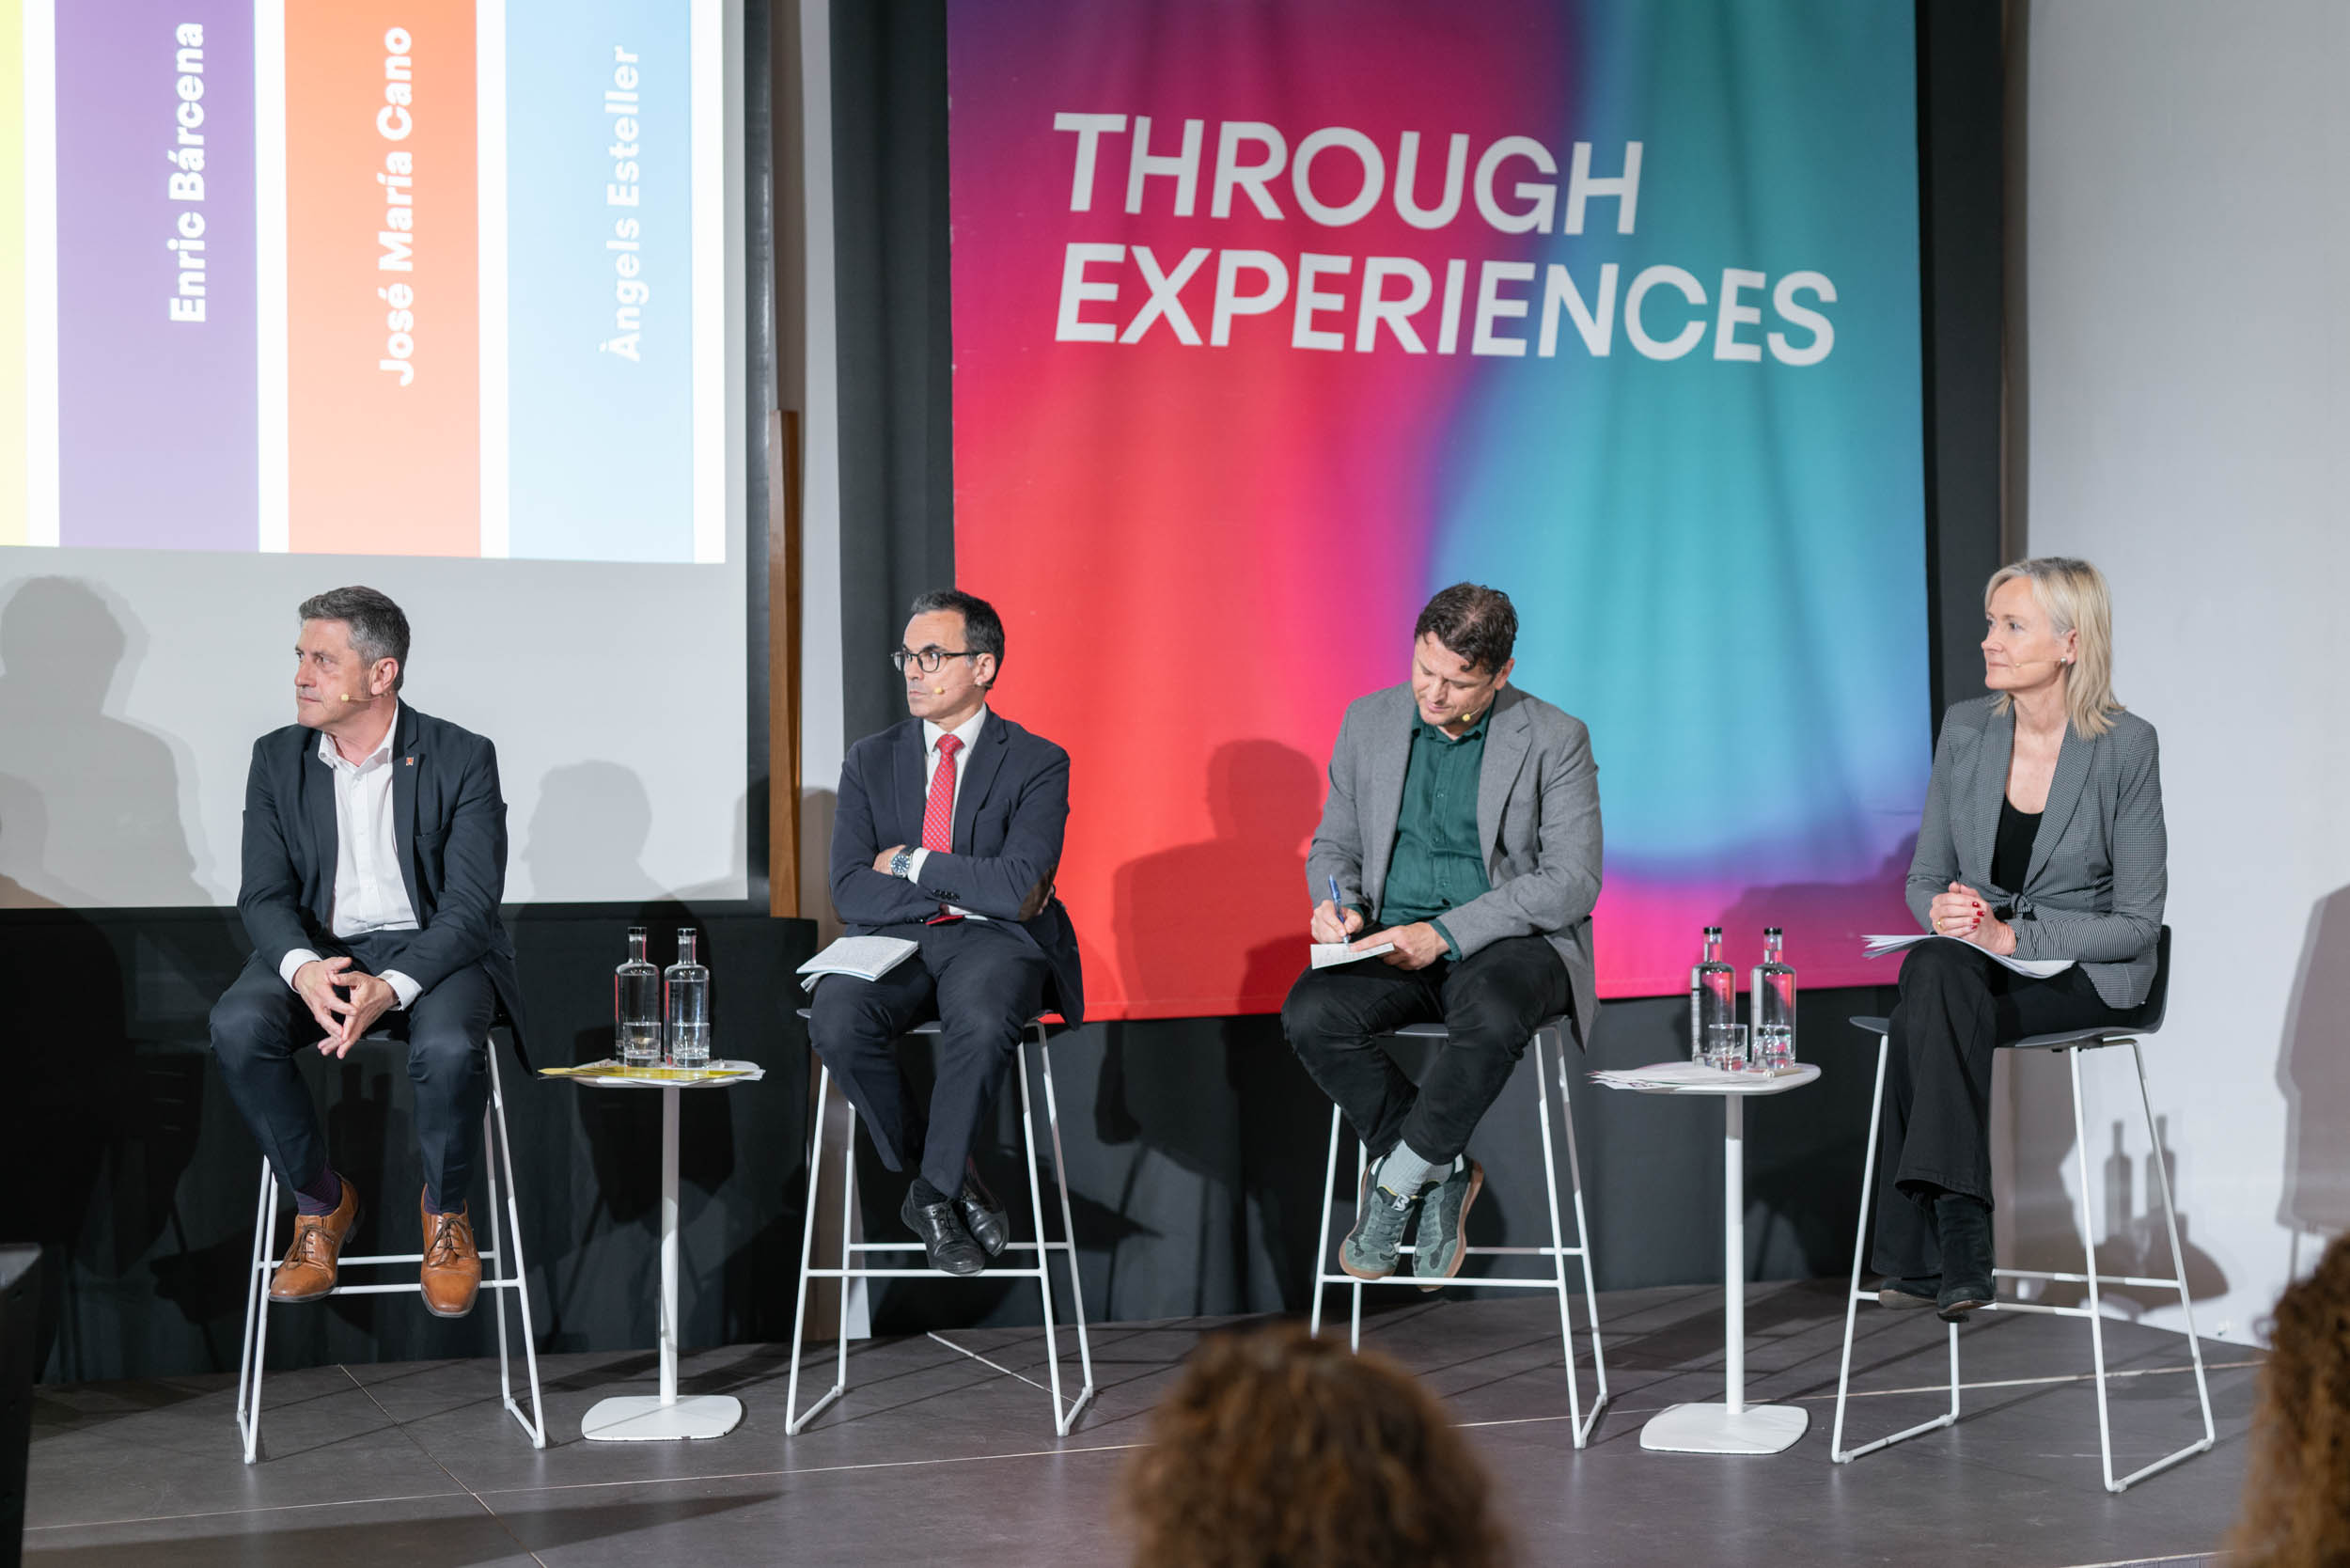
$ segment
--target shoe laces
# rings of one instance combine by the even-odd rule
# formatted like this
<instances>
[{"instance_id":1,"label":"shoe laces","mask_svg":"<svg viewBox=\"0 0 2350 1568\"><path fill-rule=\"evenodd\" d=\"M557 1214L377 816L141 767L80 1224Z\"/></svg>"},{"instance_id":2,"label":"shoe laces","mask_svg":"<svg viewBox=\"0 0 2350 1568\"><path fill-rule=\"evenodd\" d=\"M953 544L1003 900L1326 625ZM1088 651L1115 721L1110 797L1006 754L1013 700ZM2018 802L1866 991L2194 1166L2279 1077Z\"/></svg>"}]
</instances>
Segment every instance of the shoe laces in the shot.
<instances>
[{"instance_id":1,"label":"shoe laces","mask_svg":"<svg viewBox=\"0 0 2350 1568\"><path fill-rule=\"evenodd\" d=\"M469 1248L471 1242L470 1224L462 1214L436 1215L433 1233L427 1247L425 1262L428 1265L446 1266L455 1263L462 1250Z\"/></svg>"},{"instance_id":2,"label":"shoe laces","mask_svg":"<svg viewBox=\"0 0 2350 1568\"><path fill-rule=\"evenodd\" d=\"M297 1215L294 1231L285 1262L290 1265L297 1263L313 1266L322 1266L321 1252L325 1244L326 1215Z\"/></svg>"}]
</instances>

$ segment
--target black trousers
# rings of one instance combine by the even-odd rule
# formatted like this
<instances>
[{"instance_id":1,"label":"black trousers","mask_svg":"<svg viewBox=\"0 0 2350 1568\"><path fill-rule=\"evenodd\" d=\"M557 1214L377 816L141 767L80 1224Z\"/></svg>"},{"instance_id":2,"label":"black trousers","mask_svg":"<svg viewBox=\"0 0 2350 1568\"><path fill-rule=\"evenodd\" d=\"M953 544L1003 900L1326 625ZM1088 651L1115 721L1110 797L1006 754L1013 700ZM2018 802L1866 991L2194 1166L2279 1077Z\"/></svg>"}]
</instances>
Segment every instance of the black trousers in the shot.
<instances>
[{"instance_id":1,"label":"black trousers","mask_svg":"<svg viewBox=\"0 0 2350 1568\"><path fill-rule=\"evenodd\" d=\"M323 1038L323 1032L301 997L256 953L210 1014L212 1044L232 1101L283 1183L298 1188L315 1184L328 1160L318 1114L295 1065L296 1055ZM414 1085L415 1119L429 1200L440 1213L464 1205L479 1151L480 1131L488 1096L487 1037L495 1015L495 991L486 970L477 964L458 971L418 996L406 1014L408 1072ZM340 945L360 970L372 974L400 967L398 960L415 932L364 934ZM330 945L318 949L326 957L342 956ZM386 1011L382 1022L396 1024L400 1014Z\"/></svg>"},{"instance_id":2,"label":"black trousers","mask_svg":"<svg viewBox=\"0 0 2350 1568\"><path fill-rule=\"evenodd\" d=\"M1044 954L1023 933L995 921L963 920L940 925L909 924L880 929L880 934L916 941L920 949L873 982L837 975L820 980L811 1004L810 1030L813 1045L866 1122L884 1165L901 1171L911 1159L932 1186L951 1197L963 1183L966 1159L999 1090L1026 1026L1042 1011L1050 971ZM925 1126L898 1062L896 1043L911 1027L935 1016L940 1022L937 1068Z\"/></svg>"},{"instance_id":3,"label":"black trousers","mask_svg":"<svg viewBox=\"0 0 2350 1568\"><path fill-rule=\"evenodd\" d=\"M1402 1141L1430 1161L1448 1161L1463 1152L1477 1124L1501 1091L1540 1023L1571 1012L1571 987L1563 961L1546 940L1531 935L1497 941L1459 962L1445 958L1420 970L1405 970L1374 959L1302 974L1290 990L1281 1013L1284 1034L1315 1082L1333 1099L1375 1160ZM1409 1023L1443 1022L1450 1034L1416 1087L1377 1042L1377 1037Z\"/></svg>"},{"instance_id":4,"label":"black trousers","mask_svg":"<svg viewBox=\"0 0 2350 1568\"><path fill-rule=\"evenodd\" d=\"M2138 1009L2114 1009L2105 1002L2077 964L2044 980L2017 975L1969 945L1936 940L1912 948L1904 960L1888 1041L1887 1095L1880 1133L1873 1266L1884 1274L1904 1277L1938 1277L1941 1262L1932 1203L1946 1189L1992 1202L1988 1121L1995 1047L2032 1035L2136 1020Z\"/></svg>"}]
</instances>

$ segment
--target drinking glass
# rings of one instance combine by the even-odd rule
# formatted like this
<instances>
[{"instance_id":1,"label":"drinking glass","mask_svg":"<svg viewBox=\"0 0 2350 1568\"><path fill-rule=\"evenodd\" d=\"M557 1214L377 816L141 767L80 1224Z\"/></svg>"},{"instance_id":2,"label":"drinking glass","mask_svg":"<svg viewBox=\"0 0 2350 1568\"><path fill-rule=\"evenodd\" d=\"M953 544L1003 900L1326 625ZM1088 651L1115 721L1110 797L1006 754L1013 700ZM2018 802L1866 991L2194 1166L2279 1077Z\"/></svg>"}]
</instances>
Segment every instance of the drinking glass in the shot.
<instances>
[{"instance_id":1,"label":"drinking glass","mask_svg":"<svg viewBox=\"0 0 2350 1568\"><path fill-rule=\"evenodd\" d=\"M1784 1070L1793 1064L1793 1026L1781 1024L1757 1026L1754 1031L1753 1046L1754 1065L1760 1069L1769 1071Z\"/></svg>"},{"instance_id":2,"label":"drinking glass","mask_svg":"<svg viewBox=\"0 0 2350 1568\"><path fill-rule=\"evenodd\" d=\"M1706 1045L1708 1065L1723 1071L1741 1072L1747 1067L1747 1027L1740 1024L1709 1026Z\"/></svg>"}]
</instances>

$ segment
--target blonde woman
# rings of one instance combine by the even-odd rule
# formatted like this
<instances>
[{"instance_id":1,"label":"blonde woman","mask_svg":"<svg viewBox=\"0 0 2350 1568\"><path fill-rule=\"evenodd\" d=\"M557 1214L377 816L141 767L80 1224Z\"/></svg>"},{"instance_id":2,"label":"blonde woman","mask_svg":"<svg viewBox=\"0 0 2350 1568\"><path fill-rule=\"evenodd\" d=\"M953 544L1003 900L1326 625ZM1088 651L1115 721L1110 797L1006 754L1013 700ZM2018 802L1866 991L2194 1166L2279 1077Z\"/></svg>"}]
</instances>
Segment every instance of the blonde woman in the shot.
<instances>
[{"instance_id":1,"label":"blonde woman","mask_svg":"<svg viewBox=\"0 0 2350 1568\"><path fill-rule=\"evenodd\" d=\"M2043 557L2001 568L1986 588L1985 682L1993 695L1952 706L1942 726L1906 895L1927 930L1957 940L1919 944L1904 960L1891 1020L1874 1258L1887 1307L1932 1306L1951 1322L1993 1299L1993 1262L1988 1116L1994 1047L2029 1035L2133 1021L2153 986L2167 884L2167 847L2154 729L2123 709L2111 694L2109 596L2100 572L2080 559ZM2047 980L2029 979L1993 962L1991 955L2075 961Z\"/></svg>"}]
</instances>

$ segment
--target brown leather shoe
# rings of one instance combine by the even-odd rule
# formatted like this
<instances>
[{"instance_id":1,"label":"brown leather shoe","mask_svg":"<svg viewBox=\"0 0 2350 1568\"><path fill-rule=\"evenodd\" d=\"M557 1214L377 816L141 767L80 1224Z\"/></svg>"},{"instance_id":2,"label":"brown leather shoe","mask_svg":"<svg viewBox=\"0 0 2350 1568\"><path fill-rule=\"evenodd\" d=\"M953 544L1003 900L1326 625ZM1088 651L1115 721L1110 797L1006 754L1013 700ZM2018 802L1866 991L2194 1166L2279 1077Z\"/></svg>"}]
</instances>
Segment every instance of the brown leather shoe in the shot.
<instances>
[{"instance_id":1,"label":"brown leather shoe","mask_svg":"<svg viewBox=\"0 0 2350 1568\"><path fill-rule=\"evenodd\" d=\"M292 1239L285 1258L273 1275L268 1297L274 1303L312 1302L327 1295L336 1286L339 1253L354 1228L359 1215L359 1200L354 1184L344 1178L338 1205L328 1214L313 1215L296 1214Z\"/></svg>"},{"instance_id":2,"label":"brown leather shoe","mask_svg":"<svg viewBox=\"0 0 2350 1568\"><path fill-rule=\"evenodd\" d=\"M420 1194L419 1209L424 1244L420 1278L424 1303L430 1312L446 1319L466 1316L473 1309L481 1279L481 1263L469 1219L469 1205L450 1215L437 1215L431 1211Z\"/></svg>"}]
</instances>

